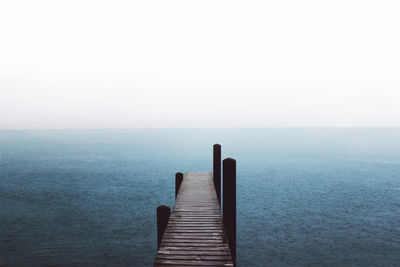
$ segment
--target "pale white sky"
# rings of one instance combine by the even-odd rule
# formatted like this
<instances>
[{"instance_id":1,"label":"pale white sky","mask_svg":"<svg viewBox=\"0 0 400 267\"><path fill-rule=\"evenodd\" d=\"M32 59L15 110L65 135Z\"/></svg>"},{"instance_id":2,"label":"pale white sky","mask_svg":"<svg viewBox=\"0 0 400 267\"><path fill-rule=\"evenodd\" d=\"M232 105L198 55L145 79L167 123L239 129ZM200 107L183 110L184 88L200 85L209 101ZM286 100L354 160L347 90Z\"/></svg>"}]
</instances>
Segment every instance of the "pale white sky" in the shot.
<instances>
[{"instance_id":1,"label":"pale white sky","mask_svg":"<svg viewBox=\"0 0 400 267\"><path fill-rule=\"evenodd\" d=\"M400 1L357 1L353 0L321 1L206 1L87 1L37 1L1 0L0 5L0 129L21 128L125 128L148 127L232 127L265 126L400 126Z\"/></svg>"}]
</instances>

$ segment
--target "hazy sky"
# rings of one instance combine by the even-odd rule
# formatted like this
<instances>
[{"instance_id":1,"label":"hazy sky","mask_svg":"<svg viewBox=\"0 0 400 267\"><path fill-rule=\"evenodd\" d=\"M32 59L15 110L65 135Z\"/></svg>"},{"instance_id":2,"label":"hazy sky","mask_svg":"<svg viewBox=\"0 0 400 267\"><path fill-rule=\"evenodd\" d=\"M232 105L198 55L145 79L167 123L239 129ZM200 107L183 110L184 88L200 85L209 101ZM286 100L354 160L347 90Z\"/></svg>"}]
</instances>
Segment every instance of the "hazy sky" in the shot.
<instances>
[{"instance_id":1,"label":"hazy sky","mask_svg":"<svg viewBox=\"0 0 400 267\"><path fill-rule=\"evenodd\" d=\"M226 127L259 126L400 126L400 1L356 1L352 0L338 1L217 1L98 1L35 1L1 0L0 5L0 128L125 128L148 127Z\"/></svg>"}]
</instances>

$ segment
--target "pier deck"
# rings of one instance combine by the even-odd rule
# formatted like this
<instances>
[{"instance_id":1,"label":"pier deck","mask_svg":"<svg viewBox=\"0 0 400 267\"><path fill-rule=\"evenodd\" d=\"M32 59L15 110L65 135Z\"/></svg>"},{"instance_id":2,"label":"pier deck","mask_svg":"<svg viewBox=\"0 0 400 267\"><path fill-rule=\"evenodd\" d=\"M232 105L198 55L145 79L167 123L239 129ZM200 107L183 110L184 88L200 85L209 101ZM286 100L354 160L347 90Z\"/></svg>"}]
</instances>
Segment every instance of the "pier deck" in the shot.
<instances>
[{"instance_id":1,"label":"pier deck","mask_svg":"<svg viewBox=\"0 0 400 267\"><path fill-rule=\"evenodd\" d=\"M154 267L169 266L233 266L233 263L228 243L224 235L224 229L220 206L216 193L212 176L210 172L187 172L184 177L179 190L172 213L171 214L159 248L157 256L154 263Z\"/></svg>"}]
</instances>

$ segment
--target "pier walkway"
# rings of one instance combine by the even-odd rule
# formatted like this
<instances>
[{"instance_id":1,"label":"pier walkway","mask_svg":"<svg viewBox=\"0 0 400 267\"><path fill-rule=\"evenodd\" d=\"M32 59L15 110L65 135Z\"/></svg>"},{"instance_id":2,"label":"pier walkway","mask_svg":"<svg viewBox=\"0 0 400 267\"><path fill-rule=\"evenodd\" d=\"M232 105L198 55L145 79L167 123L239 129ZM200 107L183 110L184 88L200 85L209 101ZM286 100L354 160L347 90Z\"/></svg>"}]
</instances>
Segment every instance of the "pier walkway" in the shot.
<instances>
[{"instance_id":1,"label":"pier walkway","mask_svg":"<svg viewBox=\"0 0 400 267\"><path fill-rule=\"evenodd\" d=\"M220 205L215 188L213 178L210 172L187 172L184 176L177 193L175 204L172 213L171 213L159 246L157 255L153 267L170 266L234 266L232 259L229 245L225 234L224 225Z\"/></svg>"}]
</instances>

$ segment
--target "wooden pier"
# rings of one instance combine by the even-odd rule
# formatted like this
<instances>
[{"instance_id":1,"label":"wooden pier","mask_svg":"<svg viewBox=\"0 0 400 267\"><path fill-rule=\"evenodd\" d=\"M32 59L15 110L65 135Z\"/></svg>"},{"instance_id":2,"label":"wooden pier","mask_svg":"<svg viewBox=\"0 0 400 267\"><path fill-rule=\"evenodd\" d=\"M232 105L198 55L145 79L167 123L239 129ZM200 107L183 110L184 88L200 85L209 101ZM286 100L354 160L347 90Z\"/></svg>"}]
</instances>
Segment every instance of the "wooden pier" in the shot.
<instances>
[{"instance_id":1,"label":"wooden pier","mask_svg":"<svg viewBox=\"0 0 400 267\"><path fill-rule=\"evenodd\" d=\"M221 214L220 197L222 195L217 193L216 188L220 189L220 182L216 184L215 179L220 179L221 175L214 173L214 177L210 172L186 172L184 176L180 173L176 173L176 201L171 214L169 207L161 206L157 208L158 240L158 252L154 263L154 267L169 266L236 266L235 262L236 254L236 162L232 159L226 159L223 165L231 170L224 171L224 186L234 182L234 190L230 193L225 193L223 200L227 202L223 208L224 212L224 218ZM214 170L219 168L221 171L221 156L216 163L214 156ZM214 155L217 148L214 145ZM234 192L234 198L231 197ZM232 173L233 166L235 169Z\"/></svg>"}]
</instances>

